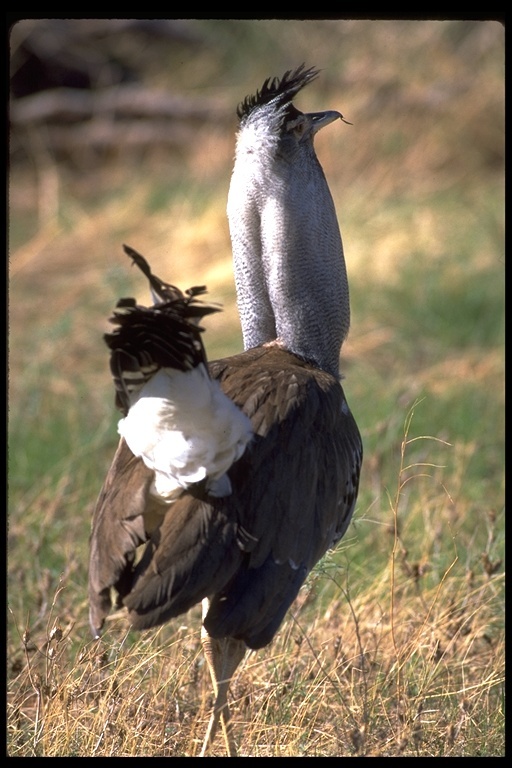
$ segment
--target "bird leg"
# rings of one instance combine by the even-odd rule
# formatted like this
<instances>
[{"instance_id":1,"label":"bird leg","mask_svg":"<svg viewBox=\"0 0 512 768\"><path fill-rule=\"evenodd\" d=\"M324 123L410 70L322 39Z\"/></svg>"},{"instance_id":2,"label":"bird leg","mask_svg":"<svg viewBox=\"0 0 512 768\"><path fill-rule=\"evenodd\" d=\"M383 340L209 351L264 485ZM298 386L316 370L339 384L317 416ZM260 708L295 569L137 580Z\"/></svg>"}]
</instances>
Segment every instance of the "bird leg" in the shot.
<instances>
[{"instance_id":1,"label":"bird leg","mask_svg":"<svg viewBox=\"0 0 512 768\"><path fill-rule=\"evenodd\" d=\"M200 756L203 757L212 745L220 720L229 757L237 757L236 745L232 733L231 717L227 700L228 691L233 674L244 657L247 648L244 642L230 637L219 639L212 638L202 626L201 635L201 641L213 684L215 699L213 710L207 729ZM208 610L209 602L206 598L202 603L203 609L203 620Z\"/></svg>"}]
</instances>

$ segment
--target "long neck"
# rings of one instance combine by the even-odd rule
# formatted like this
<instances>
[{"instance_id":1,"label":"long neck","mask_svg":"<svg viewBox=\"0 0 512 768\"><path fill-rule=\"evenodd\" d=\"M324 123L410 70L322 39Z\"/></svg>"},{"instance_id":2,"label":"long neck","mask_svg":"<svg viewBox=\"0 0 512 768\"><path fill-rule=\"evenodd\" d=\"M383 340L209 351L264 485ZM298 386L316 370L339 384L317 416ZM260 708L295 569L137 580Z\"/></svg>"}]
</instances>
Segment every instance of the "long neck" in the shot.
<instances>
[{"instance_id":1,"label":"long neck","mask_svg":"<svg viewBox=\"0 0 512 768\"><path fill-rule=\"evenodd\" d=\"M239 142L228 202L228 211L233 248L236 288L245 349L276 340L290 351L308 360L335 376L339 376L339 357L341 346L348 332L350 317L348 285L341 238L333 201L323 172L312 147L307 163L293 164L272 160L261 163L261 155L244 152Z\"/></svg>"}]
</instances>

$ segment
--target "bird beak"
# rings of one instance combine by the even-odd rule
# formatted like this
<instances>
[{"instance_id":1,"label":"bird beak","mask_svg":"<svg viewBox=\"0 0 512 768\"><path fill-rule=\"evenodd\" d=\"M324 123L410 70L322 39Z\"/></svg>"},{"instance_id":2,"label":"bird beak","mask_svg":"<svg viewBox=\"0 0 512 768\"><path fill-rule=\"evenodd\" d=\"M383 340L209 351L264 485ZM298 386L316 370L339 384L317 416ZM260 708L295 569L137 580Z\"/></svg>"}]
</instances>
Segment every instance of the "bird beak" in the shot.
<instances>
[{"instance_id":1,"label":"bird beak","mask_svg":"<svg viewBox=\"0 0 512 768\"><path fill-rule=\"evenodd\" d=\"M351 125L353 125L344 119L343 115L337 111L331 110L322 112L310 113L306 114L310 119L312 123L312 132L314 136L320 129L338 119L340 119L344 122Z\"/></svg>"}]
</instances>

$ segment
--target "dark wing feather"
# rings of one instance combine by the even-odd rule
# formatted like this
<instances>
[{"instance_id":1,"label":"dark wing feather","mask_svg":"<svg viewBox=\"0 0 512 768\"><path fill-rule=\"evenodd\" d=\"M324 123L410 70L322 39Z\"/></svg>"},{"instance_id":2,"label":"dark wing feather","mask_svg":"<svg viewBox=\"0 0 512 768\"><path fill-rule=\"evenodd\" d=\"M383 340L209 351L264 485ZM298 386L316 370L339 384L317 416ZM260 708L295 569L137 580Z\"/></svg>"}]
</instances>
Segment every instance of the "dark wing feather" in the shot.
<instances>
[{"instance_id":1,"label":"dark wing feather","mask_svg":"<svg viewBox=\"0 0 512 768\"><path fill-rule=\"evenodd\" d=\"M323 554L341 538L349 523L355 506L362 455L361 439L339 383L327 374L306 366L296 366L296 372L300 385L300 402L295 402L280 424L274 426L275 436L268 434L263 441L268 451L260 451L256 441L230 474L234 489L243 484L244 461L251 462L250 471L256 477L255 486L239 503L244 512L244 527L259 539L241 569L223 591L214 597L204 626L214 638L229 634L243 638L250 647L257 648L269 643L286 612L295 598L306 575ZM277 371L271 371L274 392L284 391L285 367L281 358Z\"/></svg>"},{"instance_id":2,"label":"dark wing feather","mask_svg":"<svg viewBox=\"0 0 512 768\"><path fill-rule=\"evenodd\" d=\"M171 506L162 523L151 534L141 561L132 569L133 554L125 554L130 586L123 599L134 627L142 628L156 625L182 613L208 595L213 600L204 625L213 637L231 635L244 639L251 648L269 644L310 569L341 536L349 523L354 507L361 456L360 436L346 403L339 382L280 349L259 349L209 365L213 377L218 378L225 393L249 415L257 434L241 459L229 470L234 492L228 497L216 500L187 493ZM106 537L117 541L119 519L103 532ZM295 477L309 477L306 492L293 485Z\"/></svg>"},{"instance_id":3,"label":"dark wing feather","mask_svg":"<svg viewBox=\"0 0 512 768\"><path fill-rule=\"evenodd\" d=\"M154 531L146 547L141 560L134 570L132 589L123 601L129 611L129 616L133 626L139 629L151 627L162 623L185 612L198 603L207 595L222 588L226 580L231 578L242 562L243 554L237 544L237 525L216 502L186 494L175 502L159 527Z\"/></svg>"},{"instance_id":4,"label":"dark wing feather","mask_svg":"<svg viewBox=\"0 0 512 768\"><path fill-rule=\"evenodd\" d=\"M121 439L97 501L93 519L90 547L89 580L90 621L93 634L98 634L111 607L110 587L119 587L119 592L125 592L127 579L130 580L131 568L136 548L147 539L144 527L144 514L147 508L149 488L153 478L153 472L145 467L141 460L133 456L125 442Z\"/></svg>"}]
</instances>

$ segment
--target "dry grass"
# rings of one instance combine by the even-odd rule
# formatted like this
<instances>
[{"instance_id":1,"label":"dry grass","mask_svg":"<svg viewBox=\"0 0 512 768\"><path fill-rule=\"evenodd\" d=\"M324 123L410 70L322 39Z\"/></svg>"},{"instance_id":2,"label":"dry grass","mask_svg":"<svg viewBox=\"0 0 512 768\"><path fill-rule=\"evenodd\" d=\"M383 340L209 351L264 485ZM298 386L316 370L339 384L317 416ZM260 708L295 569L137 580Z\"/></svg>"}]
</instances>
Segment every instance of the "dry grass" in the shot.
<instances>
[{"instance_id":1,"label":"dry grass","mask_svg":"<svg viewBox=\"0 0 512 768\"><path fill-rule=\"evenodd\" d=\"M404 486L421 484L418 467L403 469L392 510L396 524L390 537L390 560L366 590L353 594L359 579L329 556L310 578L272 647L247 657L232 686L233 710L241 754L255 756L457 756L501 754L504 683L504 639L497 616L504 586L499 562L485 554L472 569L462 564L454 536L448 567L436 572L436 559L412 560L398 531ZM18 626L18 650L10 659L9 734L10 756L155 756L196 755L213 701L198 639L199 611L195 611L170 626L134 637L121 617L114 617L102 642L82 643L87 630L76 609L67 617L62 585L41 612L46 623L34 632ZM443 512L439 498L422 487L416 504ZM429 545L443 546L440 531L425 530ZM489 545L494 541L496 520L490 514L487 521ZM319 612L324 589L332 594L326 610ZM402 444L406 461L407 439ZM444 492L445 505L452 503Z\"/></svg>"},{"instance_id":2,"label":"dry grass","mask_svg":"<svg viewBox=\"0 0 512 768\"><path fill-rule=\"evenodd\" d=\"M170 51L166 63L179 87L209 94L213 87L230 108L265 77L305 61L323 68L320 80L300 98L304 109L339 108L354 124L318 136L317 148L335 198L344 237L352 294L352 332L342 354L346 392L363 434L365 457L357 515L343 543L312 572L271 647L247 657L234 681L232 694L235 731L242 755L261 756L502 756L504 752L504 552L503 31L495 24L333 22L204 23L213 47L180 60ZM142 156L86 158L74 165L35 150L29 161L13 163L10 180L8 683L7 749L10 756L184 756L198 753L213 698L199 644L199 609L157 630L135 635L120 614L112 617L100 642L88 642L86 585L89 525L93 506L116 443L116 417L102 336L117 297L130 294L146 301L145 286L121 252L125 241L147 256L158 275L183 287L203 281L226 310L209 319L205 342L211 358L241 349L225 208L234 145L223 125L198 128L196 146L180 154L157 149ZM167 69L152 64L152 78L163 80Z\"/></svg>"}]
</instances>

